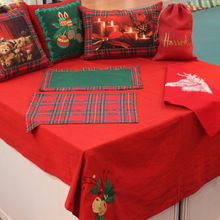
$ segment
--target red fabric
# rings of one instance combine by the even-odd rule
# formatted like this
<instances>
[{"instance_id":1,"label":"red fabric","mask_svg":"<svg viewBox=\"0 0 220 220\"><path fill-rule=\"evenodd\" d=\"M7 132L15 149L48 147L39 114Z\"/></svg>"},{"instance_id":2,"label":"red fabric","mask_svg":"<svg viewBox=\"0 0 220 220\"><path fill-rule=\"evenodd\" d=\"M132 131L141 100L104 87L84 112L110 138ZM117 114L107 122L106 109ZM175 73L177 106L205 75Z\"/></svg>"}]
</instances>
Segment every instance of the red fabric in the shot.
<instances>
[{"instance_id":1,"label":"red fabric","mask_svg":"<svg viewBox=\"0 0 220 220\"><path fill-rule=\"evenodd\" d=\"M158 36L156 32L158 22L158 18L163 6L162 2L158 2L158 3L144 8L124 10L94 10L81 6L79 8L82 13L85 43L84 48L84 59L93 59L133 57L153 57L157 51L158 45Z\"/></svg>"},{"instance_id":2,"label":"red fabric","mask_svg":"<svg viewBox=\"0 0 220 220\"><path fill-rule=\"evenodd\" d=\"M20 4L22 5L28 10L31 20L37 33L43 48L44 49L47 56L47 57L51 57L50 56L46 40L44 34L37 16L36 16L35 12L37 9L44 8L48 8L60 6L74 1L75 0L65 0L65 1L56 3L54 4L33 5L29 5L24 2Z\"/></svg>"},{"instance_id":3,"label":"red fabric","mask_svg":"<svg viewBox=\"0 0 220 220\"><path fill-rule=\"evenodd\" d=\"M13 77L26 73L30 73L34 70L42 68L47 67L49 63L49 61L41 46L36 33L27 12L24 7L19 7L18 9L4 14L0 14L0 35L4 37L1 39L0 58L0 81L6 80ZM24 31L27 35L25 36L22 34Z\"/></svg>"},{"instance_id":4,"label":"red fabric","mask_svg":"<svg viewBox=\"0 0 220 220\"><path fill-rule=\"evenodd\" d=\"M109 179L114 191L114 201L107 204L107 210L104 215L105 220L145 220L151 216L156 214L195 192L203 185L220 174L220 133L213 137L207 135L194 115L190 110L169 105L163 103L164 86L167 62L153 62L145 58L141 58L95 61L87 61L77 58L63 61L55 65L56 68L70 68L93 67L103 68L114 65L140 65L144 89L136 91L139 123L135 124L99 124L41 125L34 133L27 133L25 129L25 113L34 92L38 91L44 71L37 71L29 75L23 75L0 84L0 137L44 170L70 185L70 192L65 206L71 211L80 216L80 220L95 220L97 215L93 213L92 206L94 199L98 196L90 192L94 184L85 183L90 181L97 182L100 177L105 186ZM220 67L200 62L190 62L182 64L193 71L200 69L204 72L203 78L211 73L210 83L220 86ZM101 205L99 211L103 211L105 206ZM83 180L83 187L80 189Z\"/></svg>"},{"instance_id":5,"label":"red fabric","mask_svg":"<svg viewBox=\"0 0 220 220\"><path fill-rule=\"evenodd\" d=\"M202 74L203 70L198 67L198 71L191 71L191 69L187 69L179 67L180 66L170 65L167 70L166 82L165 87L165 95L164 100L169 103L176 105L183 106L193 111L197 117L201 124L209 135L212 136L219 132L220 128L220 87L218 87L218 90L212 85L209 83L209 79L214 77L211 72L208 71L206 74L206 79L204 80L201 74Z\"/></svg>"},{"instance_id":6,"label":"red fabric","mask_svg":"<svg viewBox=\"0 0 220 220\"><path fill-rule=\"evenodd\" d=\"M26 115L27 131L31 131L38 126L44 124L87 124L96 123L94 124L103 123L137 123L136 102L136 97L135 93L130 92L116 94L99 94L91 93L87 94L83 93L79 94L67 93L62 94L60 93L35 93Z\"/></svg>"},{"instance_id":7,"label":"red fabric","mask_svg":"<svg viewBox=\"0 0 220 220\"><path fill-rule=\"evenodd\" d=\"M192 60L196 58L193 54L192 32L193 22L193 18L191 12L187 9L185 5L181 3L176 4L172 4L168 5L166 9L161 13L159 20L159 44L158 51L153 60Z\"/></svg>"}]
</instances>

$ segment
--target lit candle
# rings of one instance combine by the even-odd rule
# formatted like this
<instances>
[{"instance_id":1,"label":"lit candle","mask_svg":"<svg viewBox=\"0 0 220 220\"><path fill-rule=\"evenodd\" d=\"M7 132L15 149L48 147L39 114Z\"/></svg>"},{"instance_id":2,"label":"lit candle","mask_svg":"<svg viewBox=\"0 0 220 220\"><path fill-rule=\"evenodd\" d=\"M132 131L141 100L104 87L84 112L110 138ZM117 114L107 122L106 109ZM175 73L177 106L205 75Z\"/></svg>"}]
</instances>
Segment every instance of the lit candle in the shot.
<instances>
[{"instance_id":1,"label":"lit candle","mask_svg":"<svg viewBox=\"0 0 220 220\"><path fill-rule=\"evenodd\" d=\"M129 31L128 32L132 33L133 31L132 27L129 27Z\"/></svg>"},{"instance_id":2,"label":"lit candle","mask_svg":"<svg viewBox=\"0 0 220 220\"><path fill-rule=\"evenodd\" d=\"M106 29L108 34L111 34L109 33L113 32L119 31L119 25L115 25L113 20L111 20L109 24L111 24L107 26Z\"/></svg>"},{"instance_id":3,"label":"lit candle","mask_svg":"<svg viewBox=\"0 0 220 220\"><path fill-rule=\"evenodd\" d=\"M106 24L105 21L101 21L101 18L98 18L97 21L96 20L93 24L93 33L95 33L101 36L104 36Z\"/></svg>"},{"instance_id":4,"label":"lit candle","mask_svg":"<svg viewBox=\"0 0 220 220\"><path fill-rule=\"evenodd\" d=\"M143 33L141 37L138 37L137 35L136 39L136 43L140 46L145 46L148 41L150 38L148 37L144 34Z\"/></svg>"},{"instance_id":5,"label":"lit candle","mask_svg":"<svg viewBox=\"0 0 220 220\"><path fill-rule=\"evenodd\" d=\"M129 30L123 33L123 34L126 39L135 40L137 36L137 34L134 30L133 32L133 28L131 27L130 27L126 30Z\"/></svg>"}]
</instances>

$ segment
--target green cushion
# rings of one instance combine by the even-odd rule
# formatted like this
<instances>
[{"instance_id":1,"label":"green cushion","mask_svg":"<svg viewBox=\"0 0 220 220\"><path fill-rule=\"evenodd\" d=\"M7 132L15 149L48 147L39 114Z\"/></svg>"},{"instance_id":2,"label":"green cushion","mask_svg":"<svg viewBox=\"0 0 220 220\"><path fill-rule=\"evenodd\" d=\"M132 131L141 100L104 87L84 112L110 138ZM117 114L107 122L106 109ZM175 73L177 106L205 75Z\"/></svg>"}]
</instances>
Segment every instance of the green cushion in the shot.
<instances>
[{"instance_id":1,"label":"green cushion","mask_svg":"<svg viewBox=\"0 0 220 220\"><path fill-rule=\"evenodd\" d=\"M220 41L219 43L220 35L220 7L216 7L208 10L198 11L194 13L193 14L194 20L193 41L195 50L195 54L197 55L199 59L206 61L210 63L216 64L220 65Z\"/></svg>"},{"instance_id":2,"label":"green cushion","mask_svg":"<svg viewBox=\"0 0 220 220\"><path fill-rule=\"evenodd\" d=\"M36 10L36 15L37 15L41 25L48 47L51 58L54 62L60 59L79 56L83 53L83 39L82 24L78 8L81 4L78 2L71 2L73 3L66 4L59 7L44 8Z\"/></svg>"}]
</instances>

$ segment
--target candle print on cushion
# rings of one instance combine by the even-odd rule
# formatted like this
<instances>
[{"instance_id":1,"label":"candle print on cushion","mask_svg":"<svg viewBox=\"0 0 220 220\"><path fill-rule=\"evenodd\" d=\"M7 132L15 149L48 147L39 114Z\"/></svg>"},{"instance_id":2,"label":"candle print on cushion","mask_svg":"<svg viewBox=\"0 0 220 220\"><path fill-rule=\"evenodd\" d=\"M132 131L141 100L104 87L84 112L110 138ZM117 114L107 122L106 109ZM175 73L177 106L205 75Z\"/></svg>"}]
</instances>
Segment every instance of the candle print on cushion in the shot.
<instances>
[{"instance_id":1,"label":"candle print on cushion","mask_svg":"<svg viewBox=\"0 0 220 220\"><path fill-rule=\"evenodd\" d=\"M82 55L83 50L83 42L82 23L78 9L80 2L74 2L57 7L43 8L36 10L36 15L38 16L47 44L51 60L55 62L58 60L70 57L74 57Z\"/></svg>"},{"instance_id":2,"label":"candle print on cushion","mask_svg":"<svg viewBox=\"0 0 220 220\"><path fill-rule=\"evenodd\" d=\"M133 16L124 16L116 17L118 16L98 17L94 17L92 22L93 26L92 33L92 41L93 50L109 49L113 49L117 47L120 48L126 48L124 49L139 47L146 47L154 44L154 39L153 37L154 33L154 29L152 21L147 15L142 14L138 14Z\"/></svg>"},{"instance_id":3,"label":"candle print on cushion","mask_svg":"<svg viewBox=\"0 0 220 220\"><path fill-rule=\"evenodd\" d=\"M114 58L126 57L139 56L147 56L151 57L155 55L158 46L156 28L157 30L157 23L159 14L162 9L162 2L157 4L146 8L139 9L127 10L118 10L110 11L98 10L94 10L88 9L84 7L80 7L81 12L82 10L84 24L85 36L85 48L84 55L85 59Z\"/></svg>"},{"instance_id":4,"label":"candle print on cushion","mask_svg":"<svg viewBox=\"0 0 220 220\"><path fill-rule=\"evenodd\" d=\"M48 60L42 49L32 25L29 19L27 12L22 8L21 8L8 13L0 15L0 64L0 81L10 78L16 75L32 71L41 67L45 67L48 63Z\"/></svg>"}]
</instances>

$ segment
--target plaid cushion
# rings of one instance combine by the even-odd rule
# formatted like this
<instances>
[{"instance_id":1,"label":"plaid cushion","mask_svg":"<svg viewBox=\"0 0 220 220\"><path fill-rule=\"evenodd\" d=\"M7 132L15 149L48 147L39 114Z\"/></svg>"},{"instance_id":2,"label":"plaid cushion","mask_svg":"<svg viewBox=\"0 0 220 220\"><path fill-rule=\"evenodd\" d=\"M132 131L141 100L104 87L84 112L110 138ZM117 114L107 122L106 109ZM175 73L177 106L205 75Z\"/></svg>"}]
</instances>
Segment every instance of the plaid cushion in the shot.
<instances>
[{"instance_id":1,"label":"plaid cushion","mask_svg":"<svg viewBox=\"0 0 220 220\"><path fill-rule=\"evenodd\" d=\"M1 0L0 1L0 13L6 13L18 7L19 7L19 6L23 0L16 0L10 1L10 3L7 2L9 1Z\"/></svg>"},{"instance_id":2,"label":"plaid cushion","mask_svg":"<svg viewBox=\"0 0 220 220\"><path fill-rule=\"evenodd\" d=\"M40 91L63 91L86 90L115 90L136 89L143 88L142 83L140 76L140 68L137 66L134 67L111 67L106 69L86 68L82 69L78 71L74 70L45 70L44 76L41 87Z\"/></svg>"},{"instance_id":3,"label":"plaid cushion","mask_svg":"<svg viewBox=\"0 0 220 220\"><path fill-rule=\"evenodd\" d=\"M8 13L4 14L0 14L0 68L0 81L5 80L20 74L29 72L39 68L47 66L48 60L43 50L42 49L38 39L28 15L27 11L21 7Z\"/></svg>"},{"instance_id":4,"label":"plaid cushion","mask_svg":"<svg viewBox=\"0 0 220 220\"><path fill-rule=\"evenodd\" d=\"M80 123L86 123L84 124L93 123L137 123L136 102L136 97L135 93L106 94L72 94L68 93L64 94L55 94L35 93L32 101L26 114L26 119L27 131L31 131L36 127L41 124L57 124Z\"/></svg>"},{"instance_id":5,"label":"plaid cushion","mask_svg":"<svg viewBox=\"0 0 220 220\"><path fill-rule=\"evenodd\" d=\"M156 29L157 27L158 17L162 9L162 2L157 4L149 7L138 9L105 11L107 10L96 10L88 9L84 7L79 7L82 12L84 27L85 40L84 49L84 58L87 59L112 58L126 57L139 56L146 56L151 57L155 55L158 46Z\"/></svg>"}]
</instances>

